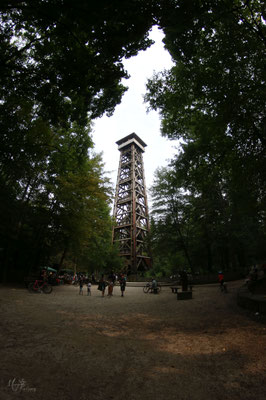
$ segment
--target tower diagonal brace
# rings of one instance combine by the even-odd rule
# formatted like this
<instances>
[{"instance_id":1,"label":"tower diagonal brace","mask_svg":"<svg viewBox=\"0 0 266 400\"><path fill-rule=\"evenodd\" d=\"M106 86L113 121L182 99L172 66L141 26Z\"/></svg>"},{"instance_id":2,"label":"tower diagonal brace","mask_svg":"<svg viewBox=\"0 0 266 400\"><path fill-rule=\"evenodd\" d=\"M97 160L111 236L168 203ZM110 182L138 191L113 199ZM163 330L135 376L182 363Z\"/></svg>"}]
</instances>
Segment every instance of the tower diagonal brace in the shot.
<instances>
[{"instance_id":1,"label":"tower diagonal brace","mask_svg":"<svg viewBox=\"0 0 266 400\"><path fill-rule=\"evenodd\" d=\"M113 213L115 222L113 229L113 242L118 244L119 252L120 256L124 258L126 273L137 274L151 267L151 260L150 253L147 241L147 236L149 232L149 218L143 159L143 155L146 144L134 133L133 133L116 142L120 152L120 156Z\"/></svg>"}]
</instances>

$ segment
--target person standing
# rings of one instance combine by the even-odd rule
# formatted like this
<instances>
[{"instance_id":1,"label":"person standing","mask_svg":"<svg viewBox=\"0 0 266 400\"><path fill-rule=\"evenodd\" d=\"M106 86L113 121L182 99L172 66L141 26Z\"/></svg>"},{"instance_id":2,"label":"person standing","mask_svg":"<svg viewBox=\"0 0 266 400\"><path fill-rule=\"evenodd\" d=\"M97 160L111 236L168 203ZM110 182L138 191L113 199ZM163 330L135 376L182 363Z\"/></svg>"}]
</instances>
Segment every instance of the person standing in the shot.
<instances>
[{"instance_id":1,"label":"person standing","mask_svg":"<svg viewBox=\"0 0 266 400\"><path fill-rule=\"evenodd\" d=\"M104 280L104 276L102 273L102 276L99 282L99 286L98 289L101 290L102 294L102 297L104 297L105 291L105 289L107 285L106 281Z\"/></svg>"},{"instance_id":2,"label":"person standing","mask_svg":"<svg viewBox=\"0 0 266 400\"><path fill-rule=\"evenodd\" d=\"M83 295L83 281L84 280L80 279L79 286L79 295Z\"/></svg>"},{"instance_id":3,"label":"person standing","mask_svg":"<svg viewBox=\"0 0 266 400\"><path fill-rule=\"evenodd\" d=\"M113 281L109 281L108 286L108 296L113 296L113 289L114 285Z\"/></svg>"},{"instance_id":4,"label":"person standing","mask_svg":"<svg viewBox=\"0 0 266 400\"><path fill-rule=\"evenodd\" d=\"M91 283L92 282L88 281L87 286L87 295L91 296Z\"/></svg>"},{"instance_id":5,"label":"person standing","mask_svg":"<svg viewBox=\"0 0 266 400\"><path fill-rule=\"evenodd\" d=\"M121 297L124 297L124 295L126 284L126 280L124 275L121 275L120 281Z\"/></svg>"},{"instance_id":6,"label":"person standing","mask_svg":"<svg viewBox=\"0 0 266 400\"><path fill-rule=\"evenodd\" d=\"M152 281L152 291L154 294L158 294L157 293L158 284L155 278L153 278Z\"/></svg>"}]
</instances>

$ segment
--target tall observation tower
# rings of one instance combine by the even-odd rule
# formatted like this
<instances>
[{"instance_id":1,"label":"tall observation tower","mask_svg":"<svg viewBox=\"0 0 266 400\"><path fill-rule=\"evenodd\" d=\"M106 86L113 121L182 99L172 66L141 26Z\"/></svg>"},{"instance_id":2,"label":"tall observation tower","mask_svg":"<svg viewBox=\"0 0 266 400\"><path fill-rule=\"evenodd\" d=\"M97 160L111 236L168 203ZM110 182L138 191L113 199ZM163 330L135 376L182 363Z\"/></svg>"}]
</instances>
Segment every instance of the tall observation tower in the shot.
<instances>
[{"instance_id":1,"label":"tall observation tower","mask_svg":"<svg viewBox=\"0 0 266 400\"><path fill-rule=\"evenodd\" d=\"M115 225L113 228L113 242L119 244L119 253L125 260L125 266L128 273L135 274L141 271L147 270L151 264L151 260L147 244L145 240L149 229L148 209L142 153L143 155L146 144L134 133L133 133L116 142L120 155L114 207L114 213Z\"/></svg>"}]
</instances>

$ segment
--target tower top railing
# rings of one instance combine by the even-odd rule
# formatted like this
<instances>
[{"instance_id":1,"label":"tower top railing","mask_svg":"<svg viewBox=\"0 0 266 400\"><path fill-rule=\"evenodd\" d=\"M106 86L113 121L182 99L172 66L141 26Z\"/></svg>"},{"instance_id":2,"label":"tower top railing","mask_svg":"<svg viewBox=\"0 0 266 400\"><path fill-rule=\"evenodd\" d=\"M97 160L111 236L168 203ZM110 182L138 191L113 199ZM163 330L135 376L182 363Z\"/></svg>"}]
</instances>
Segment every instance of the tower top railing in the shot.
<instances>
[{"instance_id":1,"label":"tower top railing","mask_svg":"<svg viewBox=\"0 0 266 400\"><path fill-rule=\"evenodd\" d=\"M117 141L116 144L118 145L118 149L120 150L128 146L133 143L135 143L142 151L143 152L146 150L143 148L147 146L144 141L140 138L139 137L136 133L133 133Z\"/></svg>"}]
</instances>

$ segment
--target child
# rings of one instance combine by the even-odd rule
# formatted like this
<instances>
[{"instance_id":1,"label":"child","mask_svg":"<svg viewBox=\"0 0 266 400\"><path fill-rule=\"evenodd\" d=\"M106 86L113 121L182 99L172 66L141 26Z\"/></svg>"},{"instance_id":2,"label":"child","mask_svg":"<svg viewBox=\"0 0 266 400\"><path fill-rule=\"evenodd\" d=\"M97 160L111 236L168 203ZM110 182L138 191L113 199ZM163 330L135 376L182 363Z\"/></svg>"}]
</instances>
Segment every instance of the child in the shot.
<instances>
[{"instance_id":1,"label":"child","mask_svg":"<svg viewBox=\"0 0 266 400\"><path fill-rule=\"evenodd\" d=\"M91 282L88 282L87 287L87 295L90 295L91 297Z\"/></svg>"},{"instance_id":2,"label":"child","mask_svg":"<svg viewBox=\"0 0 266 400\"><path fill-rule=\"evenodd\" d=\"M83 284L82 280L80 280L79 287L80 287L79 294L79 295L83 295Z\"/></svg>"},{"instance_id":3,"label":"child","mask_svg":"<svg viewBox=\"0 0 266 400\"><path fill-rule=\"evenodd\" d=\"M112 296L113 294L113 290L114 284L111 280L108 285L108 296Z\"/></svg>"}]
</instances>

